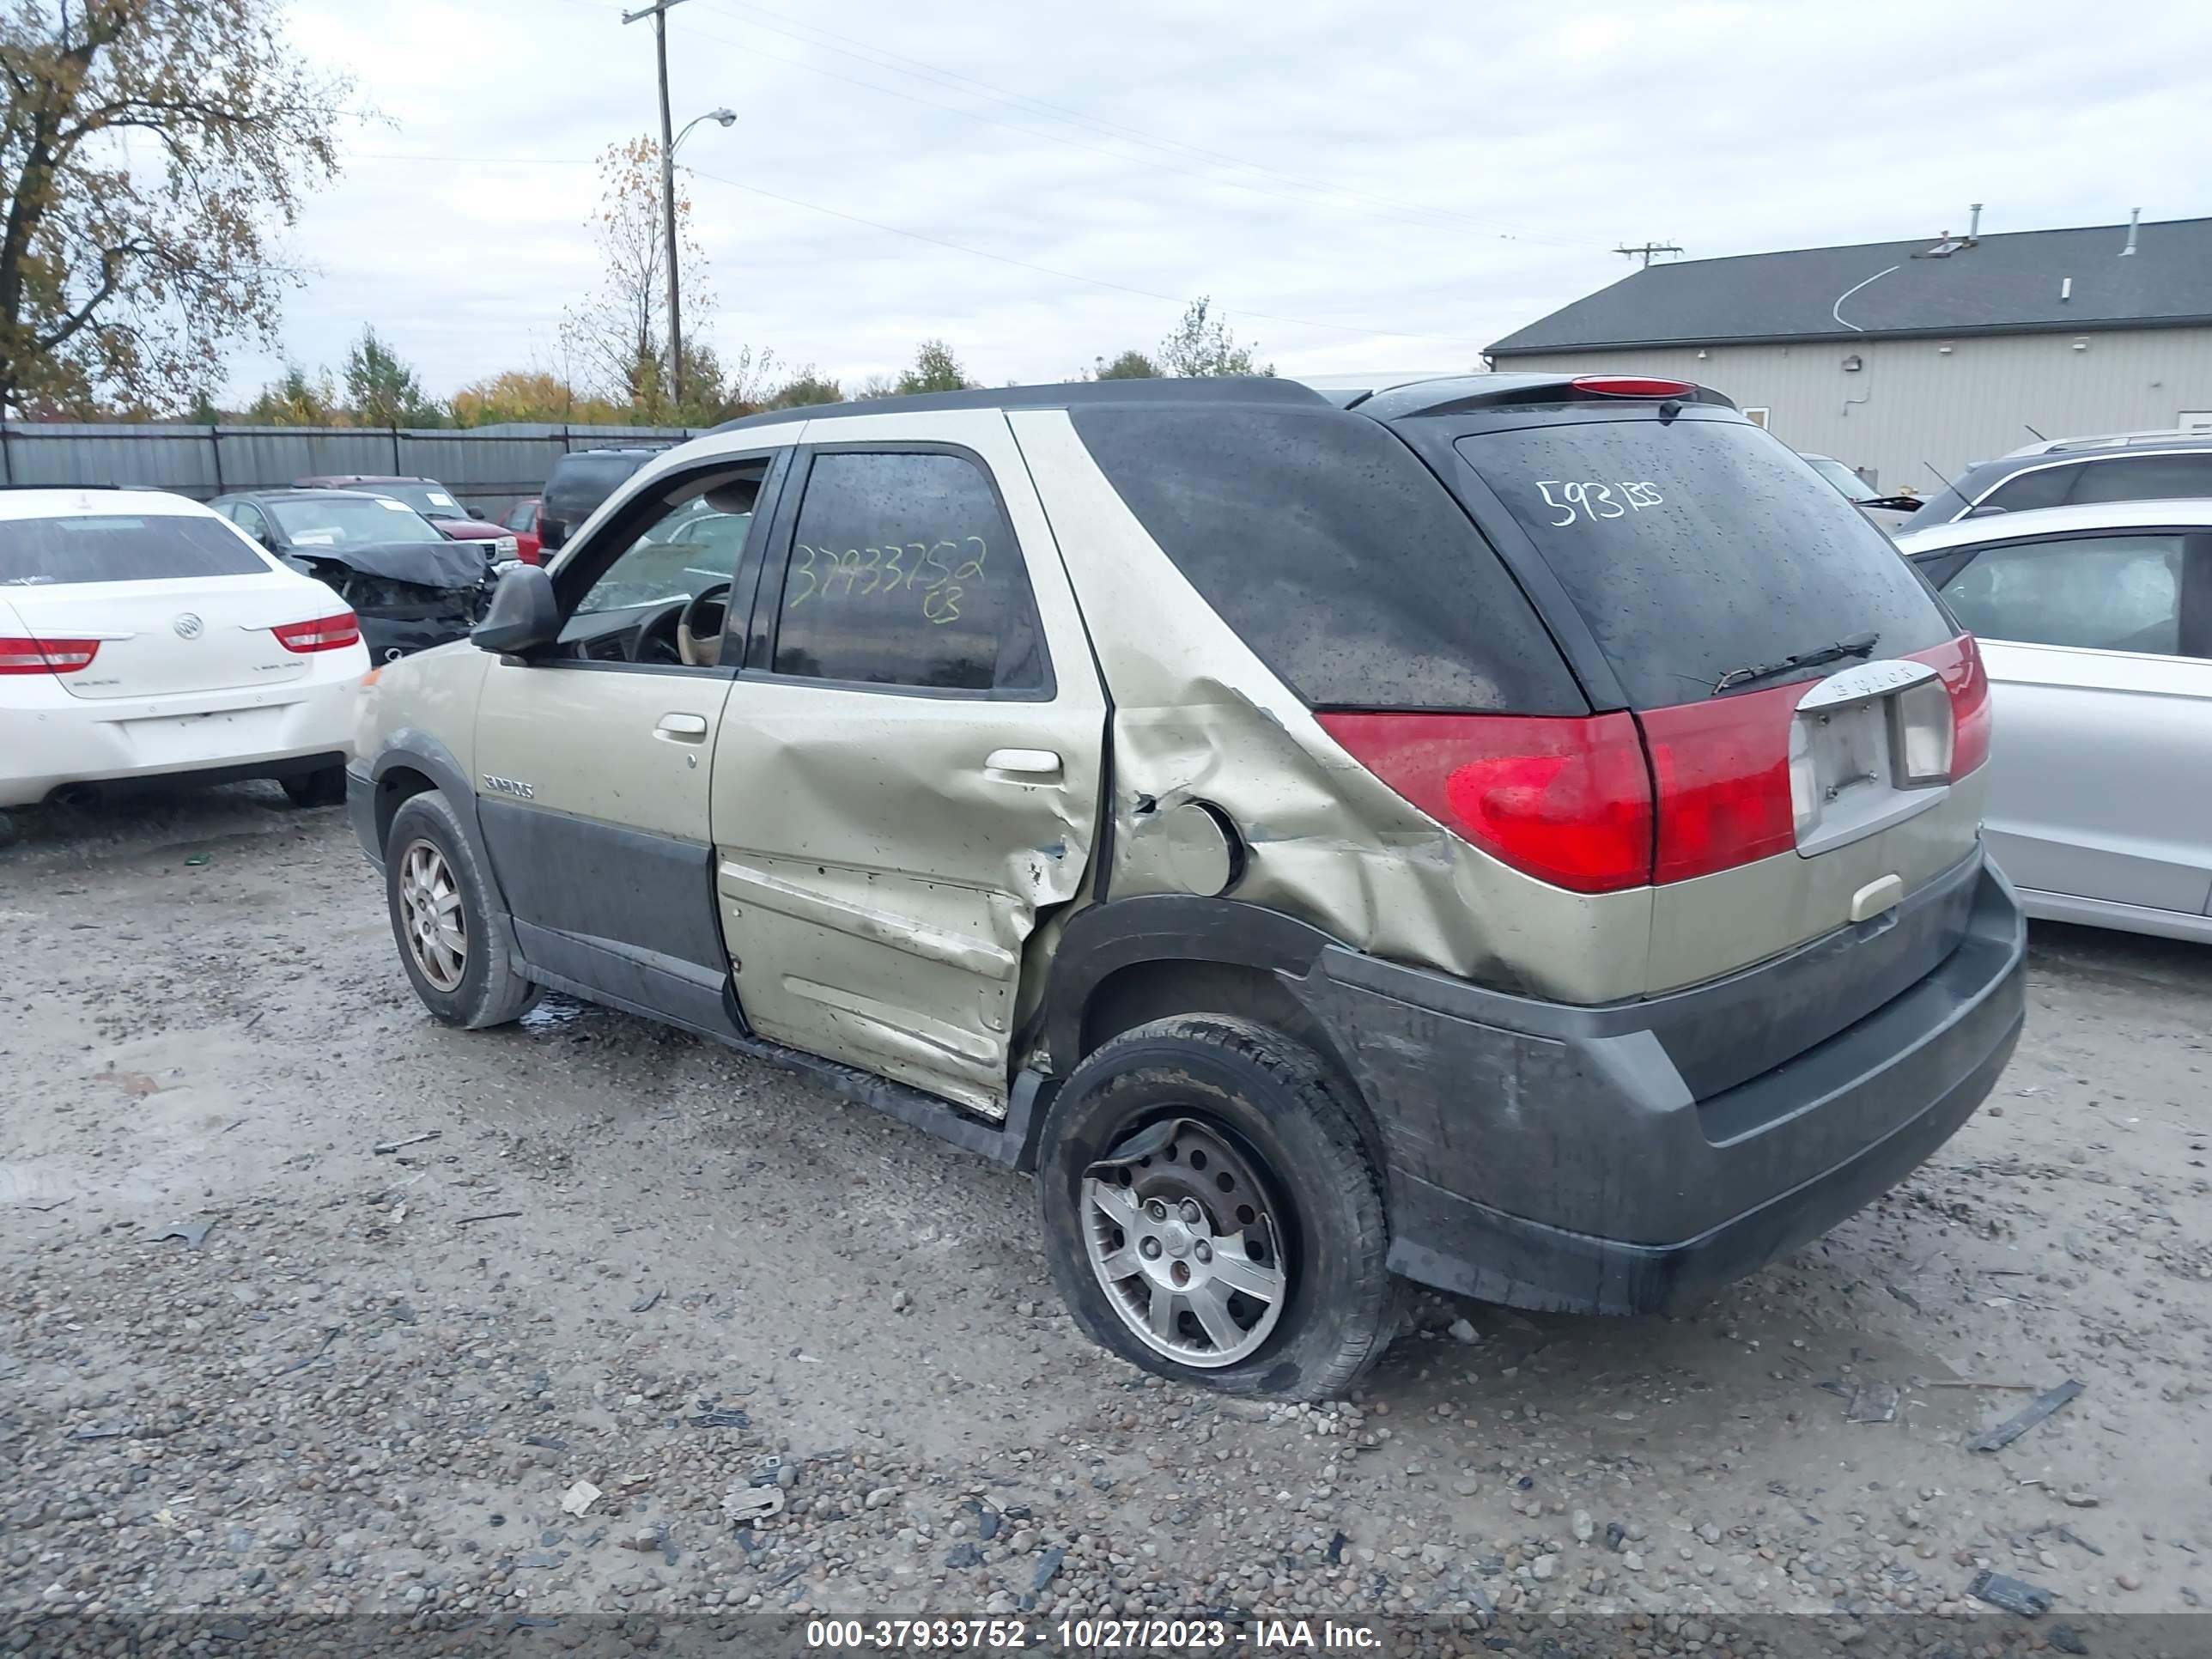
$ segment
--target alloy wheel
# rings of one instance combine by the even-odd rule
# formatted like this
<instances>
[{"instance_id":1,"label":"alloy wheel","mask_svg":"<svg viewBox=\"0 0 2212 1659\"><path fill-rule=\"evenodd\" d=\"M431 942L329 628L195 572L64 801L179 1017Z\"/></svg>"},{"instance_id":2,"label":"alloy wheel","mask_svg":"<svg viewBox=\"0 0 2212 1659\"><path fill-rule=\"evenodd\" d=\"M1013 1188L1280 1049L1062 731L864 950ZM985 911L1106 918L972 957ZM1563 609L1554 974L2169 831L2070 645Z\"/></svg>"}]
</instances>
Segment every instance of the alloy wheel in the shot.
<instances>
[{"instance_id":1,"label":"alloy wheel","mask_svg":"<svg viewBox=\"0 0 2212 1659\"><path fill-rule=\"evenodd\" d=\"M442 851L431 840L417 838L408 844L401 855L399 876L400 894L408 949L417 969L432 987L443 994L458 991L466 969L468 945L465 914L456 879Z\"/></svg>"},{"instance_id":2,"label":"alloy wheel","mask_svg":"<svg viewBox=\"0 0 2212 1659\"><path fill-rule=\"evenodd\" d=\"M1281 1244L1286 1220L1263 1163L1215 1127L1194 1116L1158 1121L1127 1139L1084 1172L1081 1188L1083 1232L1089 1261L1110 1304L1133 1334L1152 1350L1183 1365L1213 1370L1234 1364L1257 1352L1273 1330L1287 1302L1291 1277Z\"/></svg>"}]
</instances>

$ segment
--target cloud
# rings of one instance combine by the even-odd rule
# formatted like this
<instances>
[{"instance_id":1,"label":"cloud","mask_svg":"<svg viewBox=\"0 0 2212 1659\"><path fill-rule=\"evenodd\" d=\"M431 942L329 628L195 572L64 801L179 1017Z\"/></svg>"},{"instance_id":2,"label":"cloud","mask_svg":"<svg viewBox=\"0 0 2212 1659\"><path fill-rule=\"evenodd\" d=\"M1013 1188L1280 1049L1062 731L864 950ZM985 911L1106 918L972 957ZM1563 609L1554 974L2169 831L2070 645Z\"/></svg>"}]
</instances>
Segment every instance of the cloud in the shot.
<instances>
[{"instance_id":1,"label":"cloud","mask_svg":"<svg viewBox=\"0 0 2212 1659\"><path fill-rule=\"evenodd\" d=\"M903 363L923 336L943 336L982 380L1047 380L1164 335L1187 298L1210 293L1240 335L1289 372L1469 366L1486 342L1626 273L1619 243L1674 240L1697 257L1935 233L1985 201L1984 231L2211 212L2197 159L2212 131L2195 67L2212 55L2212 10L2187 0L2148 0L2122 28L2087 31L2058 0L1879 0L1849 9L1635 0L1564 8L1528 0L1449 9L1405 0L1206 9L1165 0L1037 0L927 9L866 0L824 12L784 0L684 0L668 21L675 118L729 105L736 126L702 125L682 151L720 311L690 324L726 351L745 343L853 380ZM291 30L301 51L357 76L362 98L392 120L348 135L346 178L308 208L293 244L316 275L286 306L286 345L301 361L336 363L364 321L374 324L441 393L504 368L554 361L560 311L592 283L593 156L607 143L658 129L650 24L622 25L619 0L296 0ZM234 366L234 395L248 395L276 367L258 356Z\"/></svg>"}]
</instances>

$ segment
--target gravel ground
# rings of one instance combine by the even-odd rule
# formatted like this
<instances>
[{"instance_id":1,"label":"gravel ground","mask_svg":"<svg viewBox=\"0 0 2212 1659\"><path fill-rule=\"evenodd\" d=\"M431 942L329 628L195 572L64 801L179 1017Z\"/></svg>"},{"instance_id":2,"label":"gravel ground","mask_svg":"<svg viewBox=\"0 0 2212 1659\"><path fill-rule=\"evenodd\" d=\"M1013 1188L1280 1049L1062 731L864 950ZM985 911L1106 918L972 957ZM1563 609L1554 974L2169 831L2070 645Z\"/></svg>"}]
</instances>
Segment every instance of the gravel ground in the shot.
<instances>
[{"instance_id":1,"label":"gravel ground","mask_svg":"<svg viewBox=\"0 0 2212 1659\"><path fill-rule=\"evenodd\" d=\"M1282 1412L1163 1386L1091 1348L1060 1310L1036 1247L1029 1183L714 1047L622 1015L552 1001L514 1030L465 1035L431 1024L401 977L374 881L336 811L292 813L272 788L248 786L31 824L0 869L9 969L0 1009L0 1652L27 1646L41 1613L212 1619L376 1612L411 1630L599 1612L632 1634L735 1610L850 1613L1466 1615L1492 1650L1552 1638L1553 1614L1613 1615L1622 1646L1706 1653L1774 1647L1751 1614L1905 1613L1999 1626L1968 1588L1984 1569L2031 1582L2054 1599L2028 1633L2063 1651L2108 1614L2188 1613L2212 1594L2206 1425L2212 1237L2206 1208L2212 953L2078 930L2038 930L2027 1037L1988 1108L1917 1177L1825 1240L1675 1321L1533 1316L1433 1300L1355 1400ZM1972 1450L1972 1437L2069 1377L2081 1394L2002 1450Z\"/></svg>"}]
</instances>

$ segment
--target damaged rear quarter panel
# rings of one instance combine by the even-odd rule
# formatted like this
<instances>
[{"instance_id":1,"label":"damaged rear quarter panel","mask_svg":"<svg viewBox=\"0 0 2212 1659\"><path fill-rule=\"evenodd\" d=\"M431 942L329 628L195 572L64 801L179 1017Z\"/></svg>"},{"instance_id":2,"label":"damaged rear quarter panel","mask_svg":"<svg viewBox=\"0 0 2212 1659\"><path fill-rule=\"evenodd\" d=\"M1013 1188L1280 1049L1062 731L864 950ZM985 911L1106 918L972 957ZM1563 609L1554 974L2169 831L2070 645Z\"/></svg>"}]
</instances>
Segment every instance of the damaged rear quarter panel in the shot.
<instances>
[{"instance_id":1,"label":"damaged rear quarter panel","mask_svg":"<svg viewBox=\"0 0 2212 1659\"><path fill-rule=\"evenodd\" d=\"M1171 861L1150 856L1146 820L1190 800L1207 801L1233 823L1249 853L1234 897L1310 922L1348 945L1381 957L1574 1003L1595 1003L1641 994L1651 920L1650 890L1593 896L1572 894L1522 875L1461 840L1406 801L1340 748L1299 701L1217 615L1152 540L1096 465L1063 410L1018 410L1008 416L1036 483L1113 696L1114 896L1172 890Z\"/></svg>"}]
</instances>

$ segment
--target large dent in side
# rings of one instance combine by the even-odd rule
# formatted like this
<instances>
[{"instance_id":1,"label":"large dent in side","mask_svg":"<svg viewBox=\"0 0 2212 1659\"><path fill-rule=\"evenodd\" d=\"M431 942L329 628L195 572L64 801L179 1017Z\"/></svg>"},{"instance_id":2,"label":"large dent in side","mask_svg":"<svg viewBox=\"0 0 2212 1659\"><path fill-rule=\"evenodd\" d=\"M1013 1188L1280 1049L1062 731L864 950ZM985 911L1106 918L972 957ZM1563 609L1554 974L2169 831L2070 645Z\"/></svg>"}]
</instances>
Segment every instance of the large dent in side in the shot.
<instances>
[{"instance_id":1,"label":"large dent in side","mask_svg":"<svg viewBox=\"0 0 2212 1659\"><path fill-rule=\"evenodd\" d=\"M1115 700L1112 896L1170 890L1143 834L1148 817L1194 800L1212 805L1235 825L1249 854L1231 896L1305 921L1352 946L1387 958L1568 1001L1590 1004L1640 994L1650 924L1650 890L1595 896L1571 894L1514 872L1445 830L1352 760L1190 586L1098 471L1062 410L1015 410L1009 416L1051 518Z\"/></svg>"}]
</instances>

